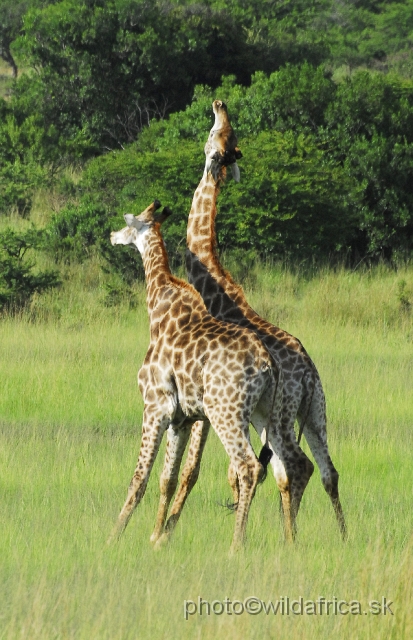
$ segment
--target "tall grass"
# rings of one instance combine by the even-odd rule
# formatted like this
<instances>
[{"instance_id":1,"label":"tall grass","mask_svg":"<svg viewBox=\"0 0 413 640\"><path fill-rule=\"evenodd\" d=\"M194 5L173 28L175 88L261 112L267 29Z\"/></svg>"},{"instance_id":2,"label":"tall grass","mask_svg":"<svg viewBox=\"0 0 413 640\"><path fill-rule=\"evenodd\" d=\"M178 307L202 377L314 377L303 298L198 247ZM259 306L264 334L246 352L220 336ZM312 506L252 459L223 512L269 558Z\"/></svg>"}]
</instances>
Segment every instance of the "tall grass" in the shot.
<instances>
[{"instance_id":1,"label":"tall grass","mask_svg":"<svg viewBox=\"0 0 413 640\"><path fill-rule=\"evenodd\" d=\"M327 395L330 453L340 473L340 488L349 530L349 542L341 543L332 508L316 471L305 494L298 521L299 537L293 548L284 543L279 515L279 500L272 476L257 491L250 514L247 547L233 558L227 555L235 521L217 504L229 496L226 453L213 433L207 445L200 479L188 501L171 544L157 553L148 544L157 506L163 449L153 470L147 493L118 546L106 549L105 540L123 502L138 452L142 402L136 387L136 373L148 345L148 329L143 287L136 285L133 309L127 299L118 307L105 308L103 283L96 261L82 267L69 265L64 287L34 300L31 309L19 316L0 320L0 485L2 489L0 638L61 639L255 638L291 635L298 639L348 638L395 639L413 637L411 484L413 329L410 309L413 287L413 269L357 271L323 271L311 277L277 267L258 267L250 272L243 286L255 309L300 338L317 365ZM358 600L362 607L361 615L233 615L196 614L184 619L184 600L242 600L249 596L274 601L283 598ZM394 614L367 614L368 602L386 597Z\"/></svg>"}]
</instances>

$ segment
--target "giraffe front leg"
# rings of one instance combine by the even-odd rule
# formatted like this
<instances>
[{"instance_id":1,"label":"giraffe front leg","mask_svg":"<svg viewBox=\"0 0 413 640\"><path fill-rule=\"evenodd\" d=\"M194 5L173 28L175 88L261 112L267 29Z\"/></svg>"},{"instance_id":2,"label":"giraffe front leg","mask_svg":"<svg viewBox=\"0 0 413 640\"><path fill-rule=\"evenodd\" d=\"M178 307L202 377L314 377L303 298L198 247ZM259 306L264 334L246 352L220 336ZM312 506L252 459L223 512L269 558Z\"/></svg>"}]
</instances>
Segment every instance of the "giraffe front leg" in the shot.
<instances>
[{"instance_id":1,"label":"giraffe front leg","mask_svg":"<svg viewBox=\"0 0 413 640\"><path fill-rule=\"evenodd\" d=\"M161 494L160 499L155 527L150 539L151 543L156 543L160 537L163 531L170 502L175 492L178 482L179 471L182 459L189 436L190 432L191 424L187 423L178 428L172 425L170 425L167 431L167 446L164 465L161 475L160 482L160 490Z\"/></svg>"},{"instance_id":2,"label":"giraffe front leg","mask_svg":"<svg viewBox=\"0 0 413 640\"><path fill-rule=\"evenodd\" d=\"M275 451L270 462L273 469L274 475L280 494L280 505L284 526L284 534L287 542L293 542L295 532L292 514L292 510L290 486L289 479L284 465ZM275 447L273 442L272 448L274 452Z\"/></svg>"},{"instance_id":3,"label":"giraffe front leg","mask_svg":"<svg viewBox=\"0 0 413 640\"><path fill-rule=\"evenodd\" d=\"M238 506L239 500L239 495L240 491L238 475L237 474L236 469L231 463L228 468L228 474L227 472L228 481L230 485L233 496L233 503L227 505L229 509L233 509L236 510Z\"/></svg>"},{"instance_id":4,"label":"giraffe front leg","mask_svg":"<svg viewBox=\"0 0 413 640\"><path fill-rule=\"evenodd\" d=\"M242 460L231 459L231 462L236 470L239 484L239 495L238 504L236 512L236 523L232 542L230 552L234 553L244 545L246 536L246 529L251 503L255 493L257 485L263 473L263 467L257 459L250 445L251 451L247 450L242 455Z\"/></svg>"},{"instance_id":5,"label":"giraffe front leg","mask_svg":"<svg viewBox=\"0 0 413 640\"><path fill-rule=\"evenodd\" d=\"M159 545L163 544L169 540L173 532L180 517L182 510L187 499L198 478L202 456L210 428L210 423L206 420L197 422L192 426L190 444L187 459L181 475L181 479L177 494L171 509L171 513L166 525L165 530L158 542Z\"/></svg>"},{"instance_id":6,"label":"giraffe front leg","mask_svg":"<svg viewBox=\"0 0 413 640\"><path fill-rule=\"evenodd\" d=\"M128 495L118 518L118 520L108 540L108 544L120 538L132 515L134 510L143 497L146 489L152 467L159 449L160 444L164 433L169 423L169 417L163 412L151 410L153 407L145 407L143 421L141 446L135 471L129 486Z\"/></svg>"}]
</instances>

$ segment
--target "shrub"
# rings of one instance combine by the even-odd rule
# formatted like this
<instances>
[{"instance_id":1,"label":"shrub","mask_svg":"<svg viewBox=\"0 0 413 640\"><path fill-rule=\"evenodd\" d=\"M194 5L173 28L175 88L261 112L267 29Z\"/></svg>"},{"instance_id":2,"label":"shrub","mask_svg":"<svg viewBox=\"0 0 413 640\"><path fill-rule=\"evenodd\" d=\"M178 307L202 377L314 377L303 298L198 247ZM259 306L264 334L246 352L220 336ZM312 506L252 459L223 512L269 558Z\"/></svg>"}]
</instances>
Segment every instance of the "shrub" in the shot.
<instances>
[{"instance_id":1,"label":"shrub","mask_svg":"<svg viewBox=\"0 0 413 640\"><path fill-rule=\"evenodd\" d=\"M50 270L34 273L35 261L25 259L26 252L39 246L41 242L42 233L34 229L20 234L9 229L0 234L0 310L17 310L28 304L34 294L43 292L60 284L60 278L56 271Z\"/></svg>"}]
</instances>

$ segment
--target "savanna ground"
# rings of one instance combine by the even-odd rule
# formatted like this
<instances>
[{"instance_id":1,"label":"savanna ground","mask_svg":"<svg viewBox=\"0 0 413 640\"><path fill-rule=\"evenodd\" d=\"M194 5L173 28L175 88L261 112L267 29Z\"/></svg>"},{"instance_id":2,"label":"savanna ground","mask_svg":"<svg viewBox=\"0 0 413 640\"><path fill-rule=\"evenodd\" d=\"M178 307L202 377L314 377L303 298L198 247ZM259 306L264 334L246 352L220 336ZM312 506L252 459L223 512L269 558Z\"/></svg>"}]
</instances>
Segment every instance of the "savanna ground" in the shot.
<instances>
[{"instance_id":1,"label":"savanna ground","mask_svg":"<svg viewBox=\"0 0 413 640\"><path fill-rule=\"evenodd\" d=\"M349 540L343 544L317 469L306 492L298 518L299 534L295 546L284 544L275 482L271 474L258 490L251 509L246 548L234 557L228 555L235 520L220 504L230 495L226 480L227 458L215 434L208 441L198 484L189 499L170 546L155 553L148 542L157 509L159 473L163 455L159 455L146 494L118 546L107 548L105 542L123 502L138 452L142 405L135 378L149 341L143 286L136 285L135 306L104 307L101 271L93 261L86 266L65 267L71 274L64 287L34 300L31 309L20 316L0 320L0 417L0 468L2 507L0 543L1 572L0 639L71 639L262 638L289 637L320 640L325 638L396 639L413 637L411 480L413 339L411 308L413 297L413 268L398 269L321 270L307 278L297 270L262 266L249 272L243 284L255 309L301 339L319 369L327 397L330 452L340 474L340 491L349 529ZM252 595L266 602L285 599L360 601L361 613L320 615L243 614L193 615L184 620L184 600L241 601ZM368 602L385 598L393 603L385 613L368 613ZM243 276L235 263L228 264L237 277Z\"/></svg>"}]
</instances>

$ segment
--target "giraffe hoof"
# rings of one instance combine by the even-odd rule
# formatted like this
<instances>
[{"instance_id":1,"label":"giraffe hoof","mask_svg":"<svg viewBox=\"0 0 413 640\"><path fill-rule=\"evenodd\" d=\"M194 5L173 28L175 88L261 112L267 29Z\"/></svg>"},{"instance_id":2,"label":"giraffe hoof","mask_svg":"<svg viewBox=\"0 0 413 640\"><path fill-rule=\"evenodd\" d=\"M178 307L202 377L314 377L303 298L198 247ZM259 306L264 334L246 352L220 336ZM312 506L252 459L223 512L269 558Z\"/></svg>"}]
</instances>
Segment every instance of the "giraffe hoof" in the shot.
<instances>
[{"instance_id":1,"label":"giraffe hoof","mask_svg":"<svg viewBox=\"0 0 413 640\"><path fill-rule=\"evenodd\" d=\"M154 550L159 550L164 547L168 545L170 541L170 537L165 531L156 541L154 545Z\"/></svg>"},{"instance_id":2,"label":"giraffe hoof","mask_svg":"<svg viewBox=\"0 0 413 640\"><path fill-rule=\"evenodd\" d=\"M150 538L150 542L155 545L161 535L157 532L155 531L151 534Z\"/></svg>"},{"instance_id":3,"label":"giraffe hoof","mask_svg":"<svg viewBox=\"0 0 413 640\"><path fill-rule=\"evenodd\" d=\"M232 543L229 552L229 556L232 557L233 557L242 550L244 546L242 542L238 541Z\"/></svg>"},{"instance_id":4,"label":"giraffe hoof","mask_svg":"<svg viewBox=\"0 0 413 640\"><path fill-rule=\"evenodd\" d=\"M119 541L119 536L117 530L114 530L109 536L106 542L107 547L108 546L112 546Z\"/></svg>"}]
</instances>

